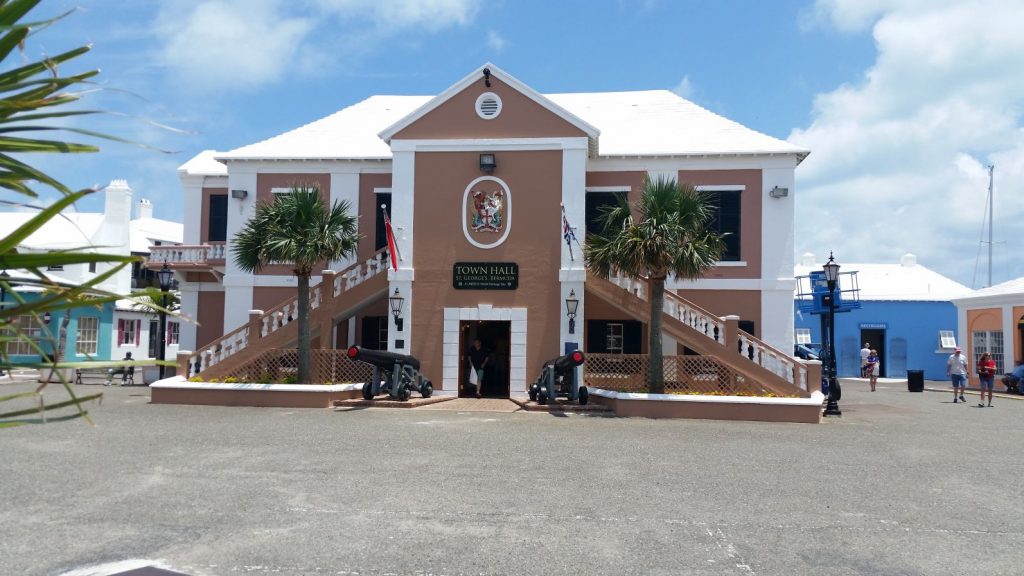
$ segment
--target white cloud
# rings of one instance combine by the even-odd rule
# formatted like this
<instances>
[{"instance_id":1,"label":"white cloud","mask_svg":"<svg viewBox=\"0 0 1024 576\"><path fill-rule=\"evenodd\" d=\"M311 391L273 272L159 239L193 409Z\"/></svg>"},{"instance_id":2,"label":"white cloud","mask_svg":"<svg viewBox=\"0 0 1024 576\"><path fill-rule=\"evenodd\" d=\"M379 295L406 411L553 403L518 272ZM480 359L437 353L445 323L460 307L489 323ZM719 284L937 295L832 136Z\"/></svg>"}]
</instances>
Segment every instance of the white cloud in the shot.
<instances>
[{"instance_id":1,"label":"white cloud","mask_svg":"<svg viewBox=\"0 0 1024 576\"><path fill-rule=\"evenodd\" d=\"M481 0L309 0L301 3L283 0L182 0L163 7L157 17L155 29L161 45L156 59L171 72L177 81L186 83L191 90L229 92L284 80L290 72L301 74L319 73L338 62L373 49L384 39L400 32L433 33L450 26L468 25L477 14Z\"/></svg>"},{"instance_id":2,"label":"white cloud","mask_svg":"<svg viewBox=\"0 0 1024 576\"><path fill-rule=\"evenodd\" d=\"M797 253L835 251L837 259L853 262L896 262L900 254L914 251L925 265L970 286L977 256L988 180L985 164L996 163L995 238L1009 241L996 247L996 282L1024 275L1024 262L1015 256L1024 233L1024 76L1015 72L1024 60L1024 38L1017 32L1024 5L1021 0L945 1L819 0L816 10L845 31L873 22L872 32L879 55L862 80L817 96L811 126L793 131L789 140L813 150L811 156L798 168Z\"/></svg>"},{"instance_id":3,"label":"white cloud","mask_svg":"<svg viewBox=\"0 0 1024 576\"><path fill-rule=\"evenodd\" d=\"M159 16L157 32L164 41L161 60L178 78L186 80L193 88L215 90L221 90L258 85L282 76L293 61L295 55L314 25L311 19L288 17L276 2L247 2L243 0L209 0L194 5L191 10L176 4L174 11L166 7Z\"/></svg>"},{"instance_id":4,"label":"white cloud","mask_svg":"<svg viewBox=\"0 0 1024 576\"><path fill-rule=\"evenodd\" d=\"M501 52L505 47L507 42L498 32L492 29L493 30L488 30L487 39L487 46L496 52Z\"/></svg>"},{"instance_id":5,"label":"white cloud","mask_svg":"<svg viewBox=\"0 0 1024 576\"><path fill-rule=\"evenodd\" d=\"M672 91L681 97L690 100L694 94L694 88L687 74L680 81L672 90Z\"/></svg>"},{"instance_id":6,"label":"white cloud","mask_svg":"<svg viewBox=\"0 0 1024 576\"><path fill-rule=\"evenodd\" d=\"M471 22L479 9L480 0L317 0L317 4L326 12L345 18L358 17L367 18L374 22L378 28L395 30L414 26L426 28L433 31L452 25L465 25Z\"/></svg>"}]
</instances>

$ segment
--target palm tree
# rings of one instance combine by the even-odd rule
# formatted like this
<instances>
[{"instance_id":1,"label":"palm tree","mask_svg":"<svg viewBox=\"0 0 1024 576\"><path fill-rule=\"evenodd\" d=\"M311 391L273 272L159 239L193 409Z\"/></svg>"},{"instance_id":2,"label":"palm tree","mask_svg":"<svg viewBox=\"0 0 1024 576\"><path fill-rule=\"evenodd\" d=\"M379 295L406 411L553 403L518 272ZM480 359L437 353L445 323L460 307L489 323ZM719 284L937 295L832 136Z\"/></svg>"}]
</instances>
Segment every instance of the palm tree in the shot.
<instances>
[{"instance_id":1,"label":"palm tree","mask_svg":"<svg viewBox=\"0 0 1024 576\"><path fill-rule=\"evenodd\" d=\"M234 238L232 249L236 265L245 272L254 273L273 263L287 263L293 266L293 273L298 277L298 382L309 382L311 378L311 339L308 319L310 307L309 294L310 277L315 267L327 260L338 260L355 254L360 240L356 225L357 219L350 212L350 205L347 201L335 202L328 208L317 186L293 185L289 193L277 195L273 202L262 202L256 206L256 214Z\"/></svg>"},{"instance_id":2,"label":"palm tree","mask_svg":"<svg viewBox=\"0 0 1024 576\"><path fill-rule=\"evenodd\" d=\"M719 259L724 249L723 237L709 228L714 210L705 197L691 186L677 183L675 179L661 178L652 181L649 177L645 181L640 199L632 208L625 201L618 206L604 209L599 222L603 232L589 236L584 252L588 271L607 279L614 269L632 278L648 278L650 312L648 389L650 393L664 393L661 331L665 282L670 273L684 279L700 279Z\"/></svg>"}]
</instances>

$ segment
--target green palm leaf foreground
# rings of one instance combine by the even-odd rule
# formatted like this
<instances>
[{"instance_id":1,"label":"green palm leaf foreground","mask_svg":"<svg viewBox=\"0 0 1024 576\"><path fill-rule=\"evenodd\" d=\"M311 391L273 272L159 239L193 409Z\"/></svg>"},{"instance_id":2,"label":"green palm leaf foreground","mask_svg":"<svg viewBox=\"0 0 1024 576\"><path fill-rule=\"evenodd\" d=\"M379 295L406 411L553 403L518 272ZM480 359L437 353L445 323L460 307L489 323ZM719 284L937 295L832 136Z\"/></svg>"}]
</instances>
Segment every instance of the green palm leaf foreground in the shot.
<instances>
[{"instance_id":1,"label":"green palm leaf foreground","mask_svg":"<svg viewBox=\"0 0 1024 576\"><path fill-rule=\"evenodd\" d=\"M632 207L627 202L602 210L599 221L602 231L589 236L584 252L587 269L602 278L608 278L614 271L633 278L647 280L650 306L648 391L652 393L664 393L662 338L662 322L665 282L670 274L682 279L699 279L716 264L724 250L723 236L709 229L715 210L706 197L691 186L667 178L649 179L645 180L640 198Z\"/></svg>"},{"instance_id":2,"label":"green palm leaf foreground","mask_svg":"<svg viewBox=\"0 0 1024 576\"><path fill-rule=\"evenodd\" d=\"M270 264L286 264L292 266L297 279L298 321L298 383L308 383L311 378L311 343L309 323L309 296L310 278L314 270L326 261L338 260L355 255L360 239L357 229L357 218L350 213L350 203L343 201L329 205L322 197L318 187L298 184L292 186L289 193L279 194L272 202L262 202L257 205L255 215L235 237L232 242L234 261L241 270L254 274Z\"/></svg>"},{"instance_id":3,"label":"green palm leaf foreground","mask_svg":"<svg viewBox=\"0 0 1024 576\"><path fill-rule=\"evenodd\" d=\"M71 12L37 22L24 22L24 18L42 0L0 0L0 192L20 197L38 198L37 185L57 192L60 197L30 220L0 240L0 269L26 271L31 279L22 279L16 284L1 276L0 283L8 298L0 310L0 367L5 372L20 368L44 368L57 371L70 400L47 404L42 397L43 383L34 391L0 395L0 429L46 419L48 411L73 406L76 413L49 418L55 421L88 416L82 402L100 398L100 393L78 398L64 376L62 368L118 366L118 362L95 363L63 362L59 355L48 362L12 362L7 353L7 343L24 342L38 355L45 357L41 341L28 335L15 319L30 314L39 325L43 315L81 307L97 307L126 297L99 289L98 285L138 259L97 252L94 247L47 253L18 253L18 245L63 210L96 190L88 189L76 191L31 165L27 159L36 154L74 154L99 152L94 144L67 141L53 135L68 134L111 141L127 142L120 138L67 124L103 111L67 108L80 100L84 93L73 91L87 86L100 71L92 70L62 77L60 69L91 50L89 45L23 64L11 60L23 52L26 40L56 24ZM47 267L85 263L107 263L113 266L82 285L68 286L54 282L44 273ZM15 289L27 283L44 290L38 299L26 301ZM43 337L50 350L59 351L64 341L46 331ZM24 200L0 199L6 205L22 205ZM5 407L17 402L30 402L28 407ZM59 332L62 336L66 329L66 319Z\"/></svg>"}]
</instances>

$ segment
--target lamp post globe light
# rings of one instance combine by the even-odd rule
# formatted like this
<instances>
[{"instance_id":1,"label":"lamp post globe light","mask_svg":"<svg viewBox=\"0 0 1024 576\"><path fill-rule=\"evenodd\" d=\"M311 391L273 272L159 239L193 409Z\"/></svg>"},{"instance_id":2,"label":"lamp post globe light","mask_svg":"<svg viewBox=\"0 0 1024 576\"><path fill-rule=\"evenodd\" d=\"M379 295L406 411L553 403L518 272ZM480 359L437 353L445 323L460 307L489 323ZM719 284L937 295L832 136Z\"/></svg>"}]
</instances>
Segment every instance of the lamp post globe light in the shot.
<instances>
[{"instance_id":1,"label":"lamp post globe light","mask_svg":"<svg viewBox=\"0 0 1024 576\"><path fill-rule=\"evenodd\" d=\"M828 333L827 337L828 351L828 376L829 392L826 407L824 411L824 416L842 416L837 402L841 399L841 389L837 377L837 370L835 344L835 294L840 266L834 260L833 255L830 251L829 261L823 265L823 269L828 289Z\"/></svg>"},{"instance_id":2,"label":"lamp post globe light","mask_svg":"<svg viewBox=\"0 0 1024 576\"><path fill-rule=\"evenodd\" d=\"M577 314L579 301L576 297L574 290L571 290L569 297L565 299L568 320L569 318L568 327L568 334L575 334L575 319Z\"/></svg>"},{"instance_id":3,"label":"lamp post globe light","mask_svg":"<svg viewBox=\"0 0 1024 576\"><path fill-rule=\"evenodd\" d=\"M165 361L166 345L166 310L168 303L168 292L171 287L173 278L173 272L169 269L165 260L164 266L157 273L157 277L161 294L161 309L159 313L159 345L157 351L157 359L161 361ZM163 380L165 371L165 365L159 364L159 379Z\"/></svg>"},{"instance_id":4,"label":"lamp post globe light","mask_svg":"<svg viewBox=\"0 0 1024 576\"><path fill-rule=\"evenodd\" d=\"M389 302L397 332L403 332L403 325L402 310L404 303L404 299L400 294L398 288L396 287L393 295L389 297Z\"/></svg>"}]
</instances>

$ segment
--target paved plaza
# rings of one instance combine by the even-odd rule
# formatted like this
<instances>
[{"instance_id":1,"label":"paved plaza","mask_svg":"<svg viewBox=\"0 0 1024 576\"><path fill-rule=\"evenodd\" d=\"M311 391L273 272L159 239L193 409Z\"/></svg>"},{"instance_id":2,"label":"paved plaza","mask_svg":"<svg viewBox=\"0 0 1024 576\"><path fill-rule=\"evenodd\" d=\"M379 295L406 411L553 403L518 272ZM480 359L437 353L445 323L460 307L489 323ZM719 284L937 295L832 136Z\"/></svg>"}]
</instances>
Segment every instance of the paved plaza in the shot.
<instances>
[{"instance_id":1,"label":"paved plaza","mask_svg":"<svg viewBox=\"0 0 1024 576\"><path fill-rule=\"evenodd\" d=\"M134 558L189 575L355 575L640 574L747 575L1020 575L1024 552L1024 400L997 398L993 409L952 403L949 393L906 393L905 385L884 384L873 394L861 382L844 387L843 416L818 425L629 419L593 415L427 409L280 409L150 405L148 388L106 388L103 404L92 408L95 427L76 421L0 430L0 481L5 501L0 513L0 575L55 575ZM27 384L0 384L0 395L23 389Z\"/></svg>"}]
</instances>

